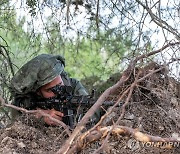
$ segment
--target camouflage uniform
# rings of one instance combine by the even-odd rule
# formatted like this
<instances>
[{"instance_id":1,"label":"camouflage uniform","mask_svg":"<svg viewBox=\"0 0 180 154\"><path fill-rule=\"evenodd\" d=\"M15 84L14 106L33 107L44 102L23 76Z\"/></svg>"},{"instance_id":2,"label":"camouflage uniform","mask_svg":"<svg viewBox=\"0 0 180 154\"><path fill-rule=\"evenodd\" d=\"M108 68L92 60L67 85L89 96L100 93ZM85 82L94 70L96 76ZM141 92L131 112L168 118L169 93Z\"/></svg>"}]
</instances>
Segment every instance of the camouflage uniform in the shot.
<instances>
[{"instance_id":1,"label":"camouflage uniform","mask_svg":"<svg viewBox=\"0 0 180 154\"><path fill-rule=\"evenodd\" d=\"M61 77L65 85L72 86L74 95L88 95L87 91L85 89L79 81L75 79L71 78L68 77L66 72L64 71L65 63L65 59L59 55L55 56L48 54L43 54L38 56L31 60L23 66L19 70L16 74L12 79L11 81L10 90L14 99L12 104L21 107L28 109L34 109L37 107L32 105L36 97L38 97L36 93L37 89L46 84L50 82L54 79L59 75L61 75ZM17 111L13 110L12 114L13 119L18 113Z\"/></svg>"}]
</instances>

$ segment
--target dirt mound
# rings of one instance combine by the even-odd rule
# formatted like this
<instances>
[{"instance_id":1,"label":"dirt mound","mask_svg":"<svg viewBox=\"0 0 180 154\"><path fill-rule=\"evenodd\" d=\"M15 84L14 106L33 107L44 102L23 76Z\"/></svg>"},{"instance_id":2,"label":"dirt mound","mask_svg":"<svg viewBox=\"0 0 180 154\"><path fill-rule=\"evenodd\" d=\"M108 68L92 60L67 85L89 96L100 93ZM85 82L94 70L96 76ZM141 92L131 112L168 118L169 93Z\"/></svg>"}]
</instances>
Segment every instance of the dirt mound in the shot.
<instances>
[{"instance_id":1,"label":"dirt mound","mask_svg":"<svg viewBox=\"0 0 180 154\"><path fill-rule=\"evenodd\" d=\"M61 127L47 127L43 125L38 121L31 116L28 117L24 115L19 119L11 126L7 128L0 130L1 135L0 138L1 143L0 146L0 153L4 154L11 153L20 153L24 154L31 153L35 154L44 153L55 153L61 146L63 140L65 140L66 135Z\"/></svg>"},{"instance_id":2,"label":"dirt mound","mask_svg":"<svg viewBox=\"0 0 180 154\"><path fill-rule=\"evenodd\" d=\"M133 91L128 103L125 107L125 112L123 117L120 121L119 125L135 129L146 134L158 137L167 138L173 137L179 140L180 134L180 83L168 76L165 69L153 74L137 84ZM0 130L0 153L23 153L55 153L61 148L66 139L66 134L62 127L47 127L38 122L34 119L32 117L28 118L25 115L26 119L22 118L13 124L11 127ZM105 145L98 153L128 154L133 153L143 154L147 153L160 154L158 153L169 154L171 153L176 154L180 153L180 142L142 142L135 140L132 134L128 135L120 135L111 133ZM128 87L132 84L135 79L137 72L141 71L140 78L159 68L160 66L156 64L151 64L143 68L136 68L128 81L124 84L114 93L108 97L108 100L116 101ZM112 113L105 118L101 125L107 127L113 125L122 114L122 104L126 103L126 99L122 99L119 106L114 109ZM87 145L81 152L83 154L92 153L102 146L105 136ZM172 143L171 149L167 149L167 146ZM126 97L128 97L128 93Z\"/></svg>"},{"instance_id":3,"label":"dirt mound","mask_svg":"<svg viewBox=\"0 0 180 154\"><path fill-rule=\"evenodd\" d=\"M165 148L165 146L171 144L171 142L157 143L159 142L149 142L145 143L136 141L132 136L125 137L117 135L111 135L106 144L100 151L103 153L116 153L120 154L127 153L150 153L157 154L161 153L170 154L170 153L179 154L180 144L179 135L180 129L180 83L176 81L172 78L168 76L166 70L161 70L163 71L158 72L147 78L142 82L139 83L134 90L125 111L124 118L120 121L119 125L123 126L127 126L131 128L135 128L142 132L146 134L167 138L173 137L178 138L179 142L173 142L173 148L169 149ZM121 115L121 107L116 107L114 111L104 120L103 125L106 126L110 126L114 124ZM154 63L153 63L143 68L136 68L135 73L141 69L142 73L141 75L142 77L146 75L150 72L161 67ZM101 142L100 140L97 142L92 144L86 148L85 153L88 151L91 153L101 147L103 140ZM122 91L128 87L126 86L131 84L134 79L135 75L132 75L125 85L119 88L118 94ZM115 94L108 97L115 100L118 98L117 91ZM122 100L121 104L125 103L125 100ZM113 77L108 80L114 79Z\"/></svg>"}]
</instances>

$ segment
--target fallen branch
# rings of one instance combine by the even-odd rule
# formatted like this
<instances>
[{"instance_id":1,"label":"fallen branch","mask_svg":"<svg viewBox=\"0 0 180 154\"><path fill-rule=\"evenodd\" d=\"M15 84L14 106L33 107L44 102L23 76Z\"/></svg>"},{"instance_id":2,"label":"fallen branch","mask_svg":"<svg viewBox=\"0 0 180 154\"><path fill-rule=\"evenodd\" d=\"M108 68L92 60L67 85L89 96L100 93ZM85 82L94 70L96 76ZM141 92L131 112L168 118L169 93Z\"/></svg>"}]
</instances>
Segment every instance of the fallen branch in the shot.
<instances>
[{"instance_id":1,"label":"fallen branch","mask_svg":"<svg viewBox=\"0 0 180 154\"><path fill-rule=\"evenodd\" d=\"M105 137L106 137L109 132L111 132L112 135L116 135L131 136L138 141L143 142L180 142L180 138L161 138L163 137L149 135L141 132L136 129L135 129L128 127L124 126L120 126L116 125L118 126L110 126L98 128L97 129L90 132L86 132L80 136L78 138L77 142L75 142L71 149L71 150L68 151L68 154L75 153L79 152L80 151L84 148L89 144ZM164 148L173 148L168 146Z\"/></svg>"},{"instance_id":2,"label":"fallen branch","mask_svg":"<svg viewBox=\"0 0 180 154\"><path fill-rule=\"evenodd\" d=\"M128 95L124 104L122 105L121 110L121 112L120 110L121 114L117 121L116 122L112 127L112 131L117 125L118 123L119 125L119 123L123 117L125 113L125 108L129 102L130 99L132 95L132 93L137 83L137 82L139 75L143 72L139 71L135 80L131 85L129 89L129 91ZM103 148L107 142L111 133L112 133L110 130L109 132L106 136L105 141L104 139L103 143L100 148L97 149L94 153L94 154L97 153L102 149L103 149ZM120 100L116 101L119 102L120 102L121 98L120 96ZM111 113L113 109L114 108L111 108ZM113 107L115 107L114 105Z\"/></svg>"}]
</instances>

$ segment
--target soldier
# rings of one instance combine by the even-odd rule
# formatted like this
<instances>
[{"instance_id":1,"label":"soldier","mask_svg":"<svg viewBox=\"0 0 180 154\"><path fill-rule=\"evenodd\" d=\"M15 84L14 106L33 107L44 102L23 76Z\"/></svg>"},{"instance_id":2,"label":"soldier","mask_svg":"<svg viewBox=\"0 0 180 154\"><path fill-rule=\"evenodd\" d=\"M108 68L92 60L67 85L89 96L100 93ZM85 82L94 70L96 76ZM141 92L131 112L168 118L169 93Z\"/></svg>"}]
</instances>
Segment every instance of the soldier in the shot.
<instances>
[{"instance_id":1,"label":"soldier","mask_svg":"<svg viewBox=\"0 0 180 154\"><path fill-rule=\"evenodd\" d=\"M55 97L56 94L51 91L51 87L52 88L57 85L62 85L71 86L72 88L72 95L88 95L87 91L85 89L81 83L77 80L73 78L69 78L64 70L65 64L65 60L62 56L58 55L56 56L49 54L43 54L34 58L21 67L12 79L11 81L10 90L14 99L12 104L29 110L33 109L37 109L36 101L39 99L44 98L50 98ZM48 109L46 110L42 109L44 112L50 115L54 118L62 121L62 117L64 116L62 112L54 110L55 109ZM49 125L58 125L47 117L43 117L44 122ZM12 112L12 118L15 118L19 113L18 111L13 109ZM40 115L36 115L37 118L40 118Z\"/></svg>"}]
</instances>

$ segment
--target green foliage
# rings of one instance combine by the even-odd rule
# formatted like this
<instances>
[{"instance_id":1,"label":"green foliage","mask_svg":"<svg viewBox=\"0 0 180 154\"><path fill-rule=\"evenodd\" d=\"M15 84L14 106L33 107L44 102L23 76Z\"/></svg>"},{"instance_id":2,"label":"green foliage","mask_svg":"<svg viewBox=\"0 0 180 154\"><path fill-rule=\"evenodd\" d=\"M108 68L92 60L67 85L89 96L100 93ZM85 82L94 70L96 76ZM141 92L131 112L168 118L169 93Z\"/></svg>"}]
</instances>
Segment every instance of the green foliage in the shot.
<instances>
[{"instance_id":1,"label":"green foliage","mask_svg":"<svg viewBox=\"0 0 180 154\"><path fill-rule=\"evenodd\" d=\"M91 41L87 39L83 38L77 42L73 44L69 43L66 45L66 49L65 56L67 60L67 71L71 73L73 77L74 76L79 76L79 78L81 78L89 76L100 76L100 75L104 70L103 62L103 58L101 57L101 53L99 52L100 48L99 44L95 41Z\"/></svg>"},{"instance_id":2,"label":"green foliage","mask_svg":"<svg viewBox=\"0 0 180 154\"><path fill-rule=\"evenodd\" d=\"M66 39L61 36L57 32L52 30L50 34L50 40L54 40L51 42L46 42L42 52L47 53L60 54L64 56L66 60L66 70L71 76L76 77L80 79L92 76L96 76L101 79L103 79L103 80L108 78L110 74L118 71L120 66L120 59L124 54L130 47L131 44L128 46L125 45L124 42L130 42L127 37L124 41L123 39L119 34L118 37L114 36L112 32L111 34L106 33L102 33L98 35L96 39L92 39L84 37L79 37L75 39L77 40L72 40ZM107 39L108 36L108 41Z\"/></svg>"},{"instance_id":3,"label":"green foliage","mask_svg":"<svg viewBox=\"0 0 180 154\"><path fill-rule=\"evenodd\" d=\"M107 36L107 33L103 34L103 33L99 35L97 39L93 39L93 40L86 38L79 38L77 42L72 44L72 43L66 44L66 48L65 57L66 57L68 66L67 69L73 76L78 76L81 78L93 76L97 76L101 79L108 79L106 78L110 76L109 75L118 71L120 66L120 59L124 54L126 50L126 47L123 43L123 39L122 38L120 39L114 36ZM108 39L107 41L107 37L109 37Z\"/></svg>"},{"instance_id":4,"label":"green foliage","mask_svg":"<svg viewBox=\"0 0 180 154\"><path fill-rule=\"evenodd\" d=\"M29 13L33 16L37 15L36 14L37 0L26 0L26 3L29 7L30 8Z\"/></svg>"},{"instance_id":5,"label":"green foliage","mask_svg":"<svg viewBox=\"0 0 180 154\"><path fill-rule=\"evenodd\" d=\"M50 16L48 22L49 27L48 28L48 40L43 42L39 53L43 53L60 54L64 56L66 60L66 70L70 75L79 79L95 76L103 80L108 78L110 74L118 71L120 66L120 60L126 51L130 49L132 44L130 34L124 39L120 31L115 33L116 29L112 29L106 32L102 31L103 32L97 31L94 27L94 25L90 26L89 30L90 34L86 34L92 37L90 37L79 35L75 38L64 38L58 30L58 23L54 22Z\"/></svg>"},{"instance_id":6,"label":"green foliage","mask_svg":"<svg viewBox=\"0 0 180 154\"><path fill-rule=\"evenodd\" d=\"M17 14L13 11L3 11L0 15L0 22L3 26L3 28L0 32L0 35L4 40L1 39L1 45L9 47L8 48L10 52L11 50L12 56L11 54L12 60L12 61L15 65L19 67L23 65L24 62L31 58L32 55L37 55L37 53L40 49L41 39L42 37L39 35L41 34L33 35L29 32L25 32L23 28L25 21L25 17L18 21L16 15Z\"/></svg>"},{"instance_id":7,"label":"green foliage","mask_svg":"<svg viewBox=\"0 0 180 154\"><path fill-rule=\"evenodd\" d=\"M46 53L56 54L60 54L64 56L66 60L66 71L73 77L80 79L88 77L95 76L99 79L103 80L108 78L111 74L117 72L121 66L120 60L127 50L131 50L130 49L132 45L131 37L131 33L128 33L124 36L119 28L110 28L106 30L101 29L97 29L96 23L92 20L85 35L78 34L75 36L64 37L62 33L58 22L53 19L53 15L47 18L46 29L48 31L42 31L42 33L35 33L33 27L26 25L30 27L28 31L24 31L24 25L27 24L26 18L17 19L15 11L6 11L2 10L0 17L0 23L3 25L4 29L0 32L0 36L6 40L6 42L9 46L9 50L12 54L11 55L12 61L16 66L20 67L29 60L39 54ZM33 12L37 6L37 0L27 0L26 3L31 9ZM18 69L14 66L15 70Z\"/></svg>"}]
</instances>

